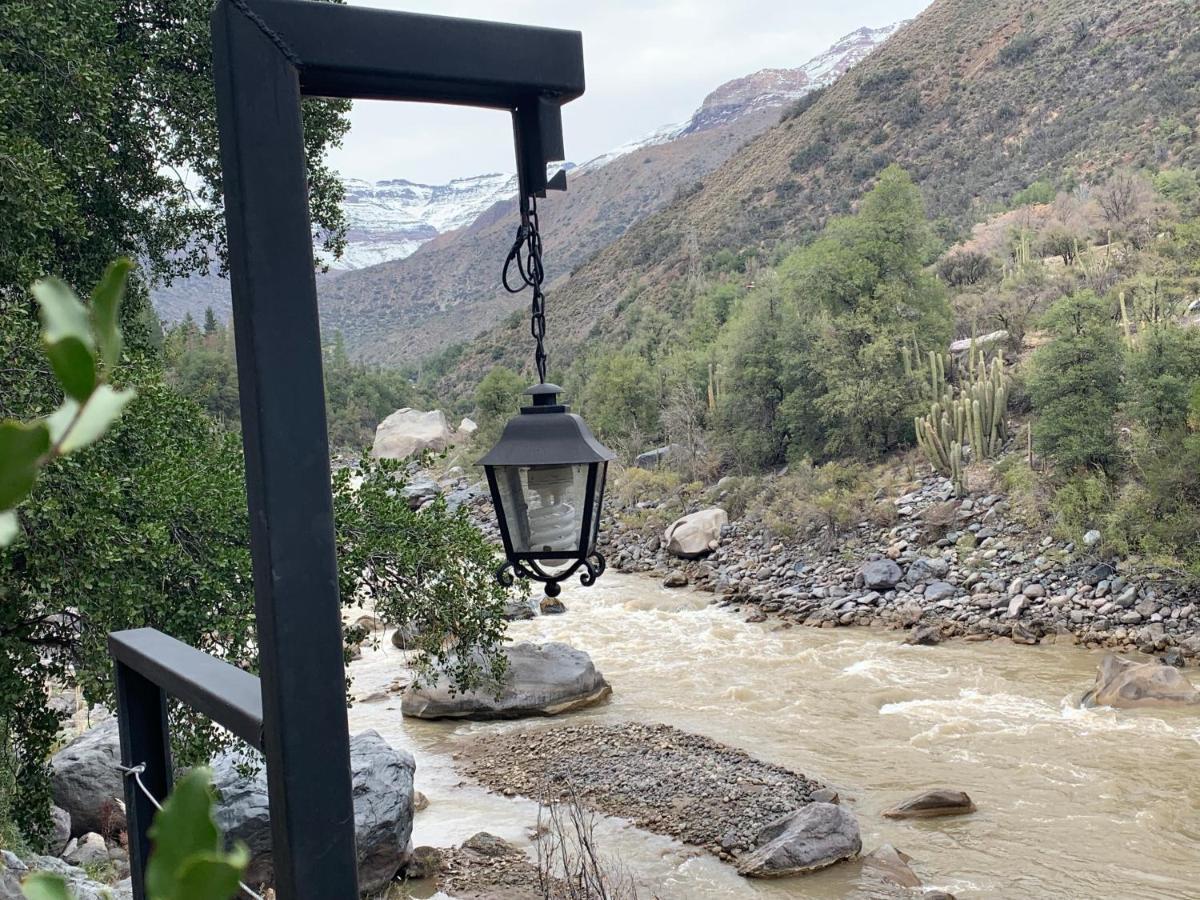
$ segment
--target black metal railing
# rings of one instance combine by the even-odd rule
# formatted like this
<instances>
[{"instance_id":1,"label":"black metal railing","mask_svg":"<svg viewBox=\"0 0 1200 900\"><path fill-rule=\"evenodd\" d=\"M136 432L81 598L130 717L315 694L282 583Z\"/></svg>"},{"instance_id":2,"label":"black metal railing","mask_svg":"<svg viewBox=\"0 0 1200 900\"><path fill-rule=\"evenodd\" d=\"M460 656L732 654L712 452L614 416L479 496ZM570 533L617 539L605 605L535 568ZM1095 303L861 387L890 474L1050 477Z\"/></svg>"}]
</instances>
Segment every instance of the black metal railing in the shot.
<instances>
[{"instance_id":1,"label":"black metal railing","mask_svg":"<svg viewBox=\"0 0 1200 900\"><path fill-rule=\"evenodd\" d=\"M108 648L114 660L122 766L124 779L129 858L134 900L145 899L144 875L151 848L148 832L156 810L171 790L173 773L168 726L167 697L175 698L261 751L263 747L262 697L259 678L181 642L151 627L109 633Z\"/></svg>"}]
</instances>

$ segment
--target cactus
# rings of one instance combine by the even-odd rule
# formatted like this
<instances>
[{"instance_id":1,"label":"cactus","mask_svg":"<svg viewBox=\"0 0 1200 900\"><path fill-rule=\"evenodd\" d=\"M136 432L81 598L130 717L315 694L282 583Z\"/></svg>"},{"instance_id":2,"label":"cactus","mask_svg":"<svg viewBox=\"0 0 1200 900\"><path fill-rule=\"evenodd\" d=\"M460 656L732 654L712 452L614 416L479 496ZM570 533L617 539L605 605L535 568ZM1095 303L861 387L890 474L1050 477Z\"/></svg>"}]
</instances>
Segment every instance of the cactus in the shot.
<instances>
[{"instance_id":1,"label":"cactus","mask_svg":"<svg viewBox=\"0 0 1200 900\"><path fill-rule=\"evenodd\" d=\"M914 424L919 447L935 469L952 478L959 494L965 491L964 467L968 450L972 461L995 457L1007 437L1006 411L1008 396L1008 385L1004 370L1003 354L999 353L988 363L982 350L972 343L968 357L965 379L955 390L945 382L941 356L930 352L929 393L933 395L929 415L916 417Z\"/></svg>"}]
</instances>

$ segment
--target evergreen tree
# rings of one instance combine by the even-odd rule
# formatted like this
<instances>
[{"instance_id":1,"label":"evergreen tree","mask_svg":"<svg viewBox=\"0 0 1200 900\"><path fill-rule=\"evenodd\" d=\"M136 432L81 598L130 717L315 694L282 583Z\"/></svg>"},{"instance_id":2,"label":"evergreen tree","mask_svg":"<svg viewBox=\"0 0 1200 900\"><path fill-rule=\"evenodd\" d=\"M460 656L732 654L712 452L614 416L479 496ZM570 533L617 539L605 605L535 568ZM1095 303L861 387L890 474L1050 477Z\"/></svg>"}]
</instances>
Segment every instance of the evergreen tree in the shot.
<instances>
[{"instance_id":1,"label":"evergreen tree","mask_svg":"<svg viewBox=\"0 0 1200 900\"><path fill-rule=\"evenodd\" d=\"M876 186L864 198L856 215L833 222L816 242L790 256L781 267L785 286L801 321L816 328L810 359L811 376L799 379L799 389L807 392L787 405L794 417L801 411L818 416L823 432L822 453L877 454L900 443L910 434L913 398L903 367L903 346L943 347L950 335L951 315L943 286L925 268L934 247L919 191L905 171L892 165L882 173ZM810 422L792 419L788 431L812 434Z\"/></svg>"},{"instance_id":2,"label":"evergreen tree","mask_svg":"<svg viewBox=\"0 0 1200 900\"><path fill-rule=\"evenodd\" d=\"M1053 339L1036 353L1029 387L1037 417L1032 427L1036 446L1067 473L1096 465L1110 470L1116 462L1116 437L1114 427L1114 414L1122 395L1122 350L1109 307L1088 290L1061 299L1052 306L1042 323Z\"/></svg>"}]
</instances>

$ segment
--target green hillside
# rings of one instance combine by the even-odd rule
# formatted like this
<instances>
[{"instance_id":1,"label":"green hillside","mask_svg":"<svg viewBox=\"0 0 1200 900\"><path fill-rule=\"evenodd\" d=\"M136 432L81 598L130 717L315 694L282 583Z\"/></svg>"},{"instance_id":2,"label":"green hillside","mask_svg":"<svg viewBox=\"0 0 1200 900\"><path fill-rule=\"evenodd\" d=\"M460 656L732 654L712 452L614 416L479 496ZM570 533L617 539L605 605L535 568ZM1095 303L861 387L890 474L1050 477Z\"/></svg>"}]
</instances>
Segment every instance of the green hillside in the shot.
<instances>
[{"instance_id":1,"label":"green hillside","mask_svg":"<svg viewBox=\"0 0 1200 900\"><path fill-rule=\"evenodd\" d=\"M639 224L576 271L550 298L550 331L559 369L571 364L584 342L627 340L644 309L664 313L677 325L691 309L688 273L701 264L711 268L723 252L778 260L781 250L811 238L832 216L848 212L888 164L899 163L918 182L938 238L948 245L1028 185L1042 180L1060 188L1099 180L1117 167L1154 170L1200 162L1194 134L1200 101L1200 7L1185 0L1057 0L1053 2L939 0L845 78L820 95L811 95L779 125L753 141L687 196ZM465 348L446 385L463 396L492 363L524 364L525 325L515 318Z\"/></svg>"}]
</instances>

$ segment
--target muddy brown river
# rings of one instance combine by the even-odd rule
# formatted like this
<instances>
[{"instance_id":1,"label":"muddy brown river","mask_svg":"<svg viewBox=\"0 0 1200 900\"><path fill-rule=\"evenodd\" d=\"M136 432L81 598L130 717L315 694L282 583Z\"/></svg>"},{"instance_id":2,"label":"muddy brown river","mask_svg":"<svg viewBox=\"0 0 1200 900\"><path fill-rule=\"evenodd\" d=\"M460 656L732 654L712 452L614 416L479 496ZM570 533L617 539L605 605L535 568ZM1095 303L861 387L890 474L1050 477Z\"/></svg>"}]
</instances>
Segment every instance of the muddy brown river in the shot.
<instances>
[{"instance_id":1,"label":"muddy brown river","mask_svg":"<svg viewBox=\"0 0 1200 900\"><path fill-rule=\"evenodd\" d=\"M862 629L821 630L746 623L730 612L707 605L712 595L665 589L644 578L610 573L591 589L565 588L568 614L512 624L513 640L561 640L587 651L614 687L610 703L568 716L574 720L662 722L704 734L833 785L860 820L865 852L886 841L913 856L913 867L926 883L964 898L1200 898L1200 713L1177 711L1081 710L1076 701L1093 679L1099 654L1071 647L952 642L933 647L904 646L900 634ZM532 801L490 794L456 774L452 755L463 743L495 730L531 725L423 722L402 719L397 700L355 705L351 712L352 731L373 728L417 757L417 786L431 802L415 819L413 843L448 847L483 829L527 847L537 808ZM616 819L602 818L598 831L605 852L619 856L649 894L663 898L844 897L857 885L857 865L847 863L808 877L750 883L707 854ZM882 820L881 809L932 786L966 790L980 808L974 815L914 822ZM363 697L386 686L403 667L402 655L387 643L352 666L355 693Z\"/></svg>"}]
</instances>

